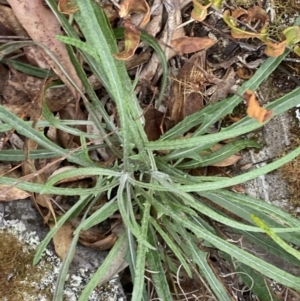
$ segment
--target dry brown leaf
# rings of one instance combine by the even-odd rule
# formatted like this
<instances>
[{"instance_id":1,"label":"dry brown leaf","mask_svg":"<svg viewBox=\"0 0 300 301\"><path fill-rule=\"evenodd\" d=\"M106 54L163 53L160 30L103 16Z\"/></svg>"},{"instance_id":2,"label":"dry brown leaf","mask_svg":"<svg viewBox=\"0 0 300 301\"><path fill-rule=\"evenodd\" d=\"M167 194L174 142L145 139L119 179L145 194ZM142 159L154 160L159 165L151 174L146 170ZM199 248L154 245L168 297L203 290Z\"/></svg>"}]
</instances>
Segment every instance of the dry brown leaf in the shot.
<instances>
[{"instance_id":1,"label":"dry brown leaf","mask_svg":"<svg viewBox=\"0 0 300 301\"><path fill-rule=\"evenodd\" d=\"M57 254L62 261L65 257L68 251L72 241L73 235L73 228L70 223L67 222L61 226L53 237L53 242L56 254ZM50 230L51 229L56 226L55 225L54 223L49 223Z\"/></svg>"},{"instance_id":2,"label":"dry brown leaf","mask_svg":"<svg viewBox=\"0 0 300 301\"><path fill-rule=\"evenodd\" d=\"M264 9L259 6L254 6L250 8L249 8L247 12L248 12L248 22L250 23L255 20L260 20L263 27L266 27L269 20L269 16L265 11Z\"/></svg>"},{"instance_id":3,"label":"dry brown leaf","mask_svg":"<svg viewBox=\"0 0 300 301\"><path fill-rule=\"evenodd\" d=\"M163 134L161 130L161 126L163 122L164 115L165 114L161 112L154 108L147 108L144 115L145 119L145 124L144 129L149 141L154 141L158 140L161 135Z\"/></svg>"},{"instance_id":4,"label":"dry brown leaf","mask_svg":"<svg viewBox=\"0 0 300 301\"><path fill-rule=\"evenodd\" d=\"M121 18L128 19L132 13L144 14L144 18L143 19L139 25L141 27L145 26L150 20L150 8L148 4L145 0L124 0L122 4L120 6L119 15Z\"/></svg>"},{"instance_id":5,"label":"dry brown leaf","mask_svg":"<svg viewBox=\"0 0 300 301\"><path fill-rule=\"evenodd\" d=\"M272 111L270 110L266 110L265 108L261 107L258 101L257 100L255 95L252 91L248 90L247 90L244 95L245 100L247 105L248 106L247 111L248 116L253 118L257 119L258 122L264 122L272 116Z\"/></svg>"},{"instance_id":6,"label":"dry brown leaf","mask_svg":"<svg viewBox=\"0 0 300 301\"><path fill-rule=\"evenodd\" d=\"M219 162L212 164L211 165L211 166L222 167L230 166L236 163L241 159L241 155L234 154L225 159Z\"/></svg>"},{"instance_id":7,"label":"dry brown leaf","mask_svg":"<svg viewBox=\"0 0 300 301\"><path fill-rule=\"evenodd\" d=\"M240 77L238 78L245 79L250 79L253 75L254 74L253 70L245 66L244 67L238 68L236 73Z\"/></svg>"},{"instance_id":8,"label":"dry brown leaf","mask_svg":"<svg viewBox=\"0 0 300 301\"><path fill-rule=\"evenodd\" d=\"M197 92L190 92L184 99L184 100L181 112L180 119L181 120L182 120L186 117L200 110L204 107L203 97L201 93Z\"/></svg>"},{"instance_id":9,"label":"dry brown leaf","mask_svg":"<svg viewBox=\"0 0 300 301\"><path fill-rule=\"evenodd\" d=\"M202 51L193 55L179 70L177 78L173 80L169 105L170 115L170 119L176 123L176 124L181 121L187 116L192 114L201 109L202 109L204 104L202 94L204 90L203 85L206 80L203 74L196 66L200 66L201 68L205 68L205 64L206 52Z\"/></svg>"},{"instance_id":10,"label":"dry brown leaf","mask_svg":"<svg viewBox=\"0 0 300 301\"><path fill-rule=\"evenodd\" d=\"M125 20L123 24L125 31L124 33L125 45L124 51L121 52L113 55L115 58L121 60L127 60L131 58L134 54L140 42L140 32L129 20Z\"/></svg>"},{"instance_id":11,"label":"dry brown leaf","mask_svg":"<svg viewBox=\"0 0 300 301\"><path fill-rule=\"evenodd\" d=\"M245 164L240 167L240 170L244 170L242 171L247 170L248 170L253 167L253 163L251 162L246 164Z\"/></svg>"},{"instance_id":12,"label":"dry brown leaf","mask_svg":"<svg viewBox=\"0 0 300 301\"><path fill-rule=\"evenodd\" d=\"M283 41L279 43L274 43L270 41L267 41L266 43L266 47L264 51L266 55L270 56L271 57L277 57L281 55L285 50L286 44L286 40Z\"/></svg>"},{"instance_id":13,"label":"dry brown leaf","mask_svg":"<svg viewBox=\"0 0 300 301\"><path fill-rule=\"evenodd\" d=\"M43 79L38 78L16 71L11 68L10 70L9 77L5 78L4 75L2 79L3 86L1 94L5 101L6 106L12 110L17 116L19 111L23 113L27 111L23 108L28 104L28 111L30 111L32 106L31 102L34 97L39 94L45 83ZM51 112L55 112L59 111L63 108L74 98L70 90L65 86L59 87L60 88L55 87L47 89L45 97L47 106ZM29 117L25 113L24 117ZM18 110L18 106L20 106L20 110Z\"/></svg>"},{"instance_id":14,"label":"dry brown leaf","mask_svg":"<svg viewBox=\"0 0 300 301\"><path fill-rule=\"evenodd\" d=\"M223 19L231 29L231 36L237 39L247 38L251 38L256 37L262 39L260 40L264 40L266 37L265 26L267 26L267 21L266 23L260 30L259 32L252 32L244 30L238 27L238 23L236 19L232 16L231 15L231 11L229 10L225 10L223 14ZM237 14L243 13L241 12L237 12Z\"/></svg>"},{"instance_id":15,"label":"dry brown leaf","mask_svg":"<svg viewBox=\"0 0 300 301\"><path fill-rule=\"evenodd\" d=\"M215 81L215 85L207 89L205 94L207 95L211 95L209 99L208 103L214 103L222 99L225 99L229 93L230 93L235 82L235 77L236 73L233 68L228 68L225 74L222 79L216 79Z\"/></svg>"},{"instance_id":16,"label":"dry brown leaf","mask_svg":"<svg viewBox=\"0 0 300 301\"><path fill-rule=\"evenodd\" d=\"M168 17L163 16L166 22L161 32L159 40L162 45L170 45L171 40L185 35L183 27L176 28L182 24L182 17L180 8L178 9L180 3L177 1L168 0L164 2L167 8ZM149 82L153 83L153 85L156 85L159 78L162 73L161 63L160 59L156 53L154 53L149 61L143 68L140 73L139 78L140 81ZM164 49L167 60L171 59L171 58L177 54L169 47L164 47ZM157 11L162 15L162 6L161 3L157 2L155 3L161 8ZM158 24L160 25L162 21L162 18L159 18ZM159 27L156 32L160 32Z\"/></svg>"},{"instance_id":17,"label":"dry brown leaf","mask_svg":"<svg viewBox=\"0 0 300 301\"><path fill-rule=\"evenodd\" d=\"M20 189L16 187L12 187L8 185L2 185L1 183L0 188L0 201L6 201L6 202L19 200L28 198L30 195L29 193Z\"/></svg>"},{"instance_id":18,"label":"dry brown leaf","mask_svg":"<svg viewBox=\"0 0 300 301\"><path fill-rule=\"evenodd\" d=\"M59 0L58 5L58 10L62 13L68 15L73 14L78 11L79 8L78 7L76 3L73 2L75 1L69 0Z\"/></svg>"},{"instance_id":19,"label":"dry brown leaf","mask_svg":"<svg viewBox=\"0 0 300 301\"><path fill-rule=\"evenodd\" d=\"M108 281L112 278L117 274L123 270L128 266L128 263L125 258L128 250L128 243L126 239L124 239L122 244L112 263L106 271L106 272L99 282L98 283L99 288L100 286Z\"/></svg>"},{"instance_id":20,"label":"dry brown leaf","mask_svg":"<svg viewBox=\"0 0 300 301\"><path fill-rule=\"evenodd\" d=\"M200 51L201 50L206 49L212 46L215 42L214 40L206 37L191 37L185 36L172 40L171 43L172 48L181 55Z\"/></svg>"},{"instance_id":21,"label":"dry brown leaf","mask_svg":"<svg viewBox=\"0 0 300 301\"><path fill-rule=\"evenodd\" d=\"M63 35L60 24L51 11L45 7L42 0L25 0L21 1L17 0L8 0L8 2L12 8L14 13L19 21L26 30L30 37L34 40L42 43L52 51L63 66L68 74L79 87L83 87L73 65L70 60L65 44L59 41L54 37L57 35ZM77 91L69 81L60 69L48 55L44 54L45 59L59 77L72 92L73 96L77 99Z\"/></svg>"},{"instance_id":22,"label":"dry brown leaf","mask_svg":"<svg viewBox=\"0 0 300 301\"><path fill-rule=\"evenodd\" d=\"M240 18L240 17L245 15L246 16L248 15L247 10L246 10L242 8L238 8L236 9L231 12L231 16L236 19Z\"/></svg>"},{"instance_id":23,"label":"dry brown leaf","mask_svg":"<svg viewBox=\"0 0 300 301\"><path fill-rule=\"evenodd\" d=\"M227 187L231 190L238 193L245 194L245 188L242 184L238 184L236 185Z\"/></svg>"},{"instance_id":24,"label":"dry brown leaf","mask_svg":"<svg viewBox=\"0 0 300 301\"><path fill-rule=\"evenodd\" d=\"M160 32L162 28L162 24L163 12L164 7L162 4L162 0L154 0L152 7L152 11L151 13L152 17L150 21L147 25L147 27L146 29L148 33L149 34L155 37L156 37L157 33L159 33Z\"/></svg>"},{"instance_id":25,"label":"dry brown leaf","mask_svg":"<svg viewBox=\"0 0 300 301\"><path fill-rule=\"evenodd\" d=\"M1 35L5 36L6 35L15 35L27 37L27 33L18 21L13 12L12 13L12 9L6 6L2 5L0 5L0 17L1 31Z\"/></svg>"},{"instance_id":26,"label":"dry brown leaf","mask_svg":"<svg viewBox=\"0 0 300 301\"><path fill-rule=\"evenodd\" d=\"M111 248L115 243L117 240L117 236L113 233L100 240L93 243L90 243L84 240L80 239L79 238L80 243L84 245L92 248L98 250L107 250Z\"/></svg>"},{"instance_id":27,"label":"dry brown leaf","mask_svg":"<svg viewBox=\"0 0 300 301\"><path fill-rule=\"evenodd\" d=\"M100 228L98 228L94 227L80 232L80 237L81 241L92 244L96 242L104 239L107 231L105 231ZM73 226L75 225L73 224L75 223L71 222ZM80 224L79 222L78 224Z\"/></svg>"},{"instance_id":28,"label":"dry brown leaf","mask_svg":"<svg viewBox=\"0 0 300 301\"><path fill-rule=\"evenodd\" d=\"M131 58L125 61L125 65L127 70L131 70L135 68L148 62L151 57L152 53L151 49L149 48L144 51L138 54L134 54Z\"/></svg>"}]
</instances>

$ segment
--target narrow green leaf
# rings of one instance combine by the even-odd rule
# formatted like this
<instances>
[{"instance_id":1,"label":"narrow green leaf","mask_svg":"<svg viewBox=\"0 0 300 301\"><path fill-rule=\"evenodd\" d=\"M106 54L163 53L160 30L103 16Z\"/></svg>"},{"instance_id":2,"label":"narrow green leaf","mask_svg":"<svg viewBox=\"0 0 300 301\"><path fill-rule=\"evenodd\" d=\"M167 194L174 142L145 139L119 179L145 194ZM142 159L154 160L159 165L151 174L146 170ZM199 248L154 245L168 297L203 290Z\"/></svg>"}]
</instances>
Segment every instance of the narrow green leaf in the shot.
<instances>
[{"instance_id":1,"label":"narrow green leaf","mask_svg":"<svg viewBox=\"0 0 300 301\"><path fill-rule=\"evenodd\" d=\"M148 142L145 145L146 148L150 150L170 150L184 148L188 148L200 145L210 145L226 139L233 138L257 129L264 125L263 123L259 123L255 120L246 116L245 118L231 126L224 129L218 133L201 136L199 137L194 135L193 137L188 138L176 139L172 140L170 139L166 141L167 137L160 138L160 140ZM287 94L266 106L267 109L272 109L274 117L296 106L299 102L299 97L300 88L298 88ZM226 100L226 105L231 103L231 98ZM224 108L224 103L220 102L218 104L222 104ZM227 113L219 117L219 119L227 114ZM200 112L194 114L200 114L201 110Z\"/></svg>"},{"instance_id":2,"label":"narrow green leaf","mask_svg":"<svg viewBox=\"0 0 300 301\"><path fill-rule=\"evenodd\" d=\"M190 169L207 166L220 162L233 155L245 148L252 147L260 148L262 146L261 145L254 141L248 140L239 140L241 141L237 141L224 145L219 149L215 151L210 153L211 154L201 156L198 161L196 160L192 160L178 164L178 165L175 166L180 169ZM177 158L176 157L170 158L168 156L168 161L169 159L173 160Z\"/></svg>"},{"instance_id":3,"label":"narrow green leaf","mask_svg":"<svg viewBox=\"0 0 300 301\"><path fill-rule=\"evenodd\" d=\"M139 301L143 299L143 295L145 290L145 279L144 281L145 276L146 254L148 249L143 242L144 240L147 241L149 225L150 213L151 204L150 203L146 201L143 205L143 215L141 223L141 236L143 239L143 241L138 241L137 253L136 262L135 277L133 283L133 285L132 300L136 300Z\"/></svg>"},{"instance_id":4,"label":"narrow green leaf","mask_svg":"<svg viewBox=\"0 0 300 301\"><path fill-rule=\"evenodd\" d=\"M185 237L185 240L192 254L193 262L193 263L198 265L199 268L201 273L207 281L211 289L217 298L218 301L230 301L232 300L228 295L223 285L217 277L209 265L207 261L207 253L201 251L189 237L191 235L187 234Z\"/></svg>"},{"instance_id":5,"label":"narrow green leaf","mask_svg":"<svg viewBox=\"0 0 300 301\"><path fill-rule=\"evenodd\" d=\"M80 165L87 166L91 166L91 163L86 162L80 159L76 155L69 153L65 150L54 143L48 139L40 132L33 128L27 123L0 105L0 119L5 122L11 125L18 133L23 135L28 138L31 139L48 150L56 152L57 156L65 156L71 161Z\"/></svg>"},{"instance_id":6,"label":"narrow green leaf","mask_svg":"<svg viewBox=\"0 0 300 301\"><path fill-rule=\"evenodd\" d=\"M119 252L124 252L124 245L126 249L126 246L125 237L124 232L118 239L106 257L104 261L92 277L87 285L86 285L79 298L78 301L84 301L88 300L89 297L92 292L103 278L106 274L110 266L113 265L115 259L118 255Z\"/></svg>"},{"instance_id":7,"label":"narrow green leaf","mask_svg":"<svg viewBox=\"0 0 300 301\"><path fill-rule=\"evenodd\" d=\"M173 184L173 188L178 189L185 192L198 192L214 190L243 183L253 179L277 169L283 165L287 163L296 157L300 155L300 147L299 147L289 153L285 156L273 162L261 167L238 176L232 178L228 178L220 177L220 181L208 182L204 182L196 184L187 185ZM141 187L159 191L166 191L169 189L162 185L158 185L154 183L144 183L133 180L135 179L130 179L133 185L138 185ZM197 179L197 177L190 177L190 179L194 178Z\"/></svg>"},{"instance_id":8,"label":"narrow green leaf","mask_svg":"<svg viewBox=\"0 0 300 301\"><path fill-rule=\"evenodd\" d=\"M154 103L157 109L160 105L167 87L168 73L168 65L166 57L164 52L159 44L157 39L149 34L144 30L140 30L141 35L140 36L142 41L145 42L153 48L156 52L160 60L162 67L163 71L162 75L161 86L158 98L156 102ZM113 31L117 39L123 38L124 36L124 28L117 28Z\"/></svg>"},{"instance_id":9,"label":"narrow green leaf","mask_svg":"<svg viewBox=\"0 0 300 301\"><path fill-rule=\"evenodd\" d=\"M300 283L300 279L266 262L228 242L214 235L210 232L197 226L189 220L183 218L179 218L178 216L167 210L160 204L157 201L153 200L153 202L158 209L165 214L176 220L178 224L190 230L198 237L203 239L207 241L213 245L220 250L226 253L235 258L239 261L251 267L270 278L276 281L294 289L299 291Z\"/></svg>"},{"instance_id":10,"label":"narrow green leaf","mask_svg":"<svg viewBox=\"0 0 300 301\"><path fill-rule=\"evenodd\" d=\"M41 193L42 190L44 194L70 195L71 196L77 195L81 196L94 195L99 194L103 192L108 191L118 186L118 179L113 179L111 182L107 181L102 187L86 188L87 189L81 188L73 188L57 187L53 187L45 188L45 184L40 184L28 182L24 182L23 180L18 180L14 178L4 177L0 177L0 184L15 186L23 190L32 192Z\"/></svg>"},{"instance_id":11,"label":"narrow green leaf","mask_svg":"<svg viewBox=\"0 0 300 301\"><path fill-rule=\"evenodd\" d=\"M106 203L99 209L90 216L78 226L74 233L87 230L95 225L100 223L108 218L118 210L118 205L115 199L115 198Z\"/></svg>"},{"instance_id":12,"label":"narrow green leaf","mask_svg":"<svg viewBox=\"0 0 300 301\"><path fill-rule=\"evenodd\" d=\"M236 267L236 271L239 272L239 276L242 278L243 282L250 290L251 287L251 292L256 296L258 297L260 301L280 301L280 299L276 297L274 293L272 288L268 286L266 280L262 275L258 273L250 267L244 264L240 264Z\"/></svg>"},{"instance_id":13,"label":"narrow green leaf","mask_svg":"<svg viewBox=\"0 0 300 301\"><path fill-rule=\"evenodd\" d=\"M54 76L55 74L53 71L42 69L26 63L20 62L16 60L10 59L3 59L2 61L3 63L8 65L13 66L13 68L22 73L39 78L43 78L42 79Z\"/></svg>"},{"instance_id":14,"label":"narrow green leaf","mask_svg":"<svg viewBox=\"0 0 300 301\"><path fill-rule=\"evenodd\" d=\"M227 202L233 203L237 203L243 206L249 207L257 210L266 213L275 219L281 224L283 225L285 224L291 227L300 227L300 220L292 216L280 208L261 200L251 197L247 195L241 194L226 190L220 190L216 191L201 192L200 194L210 199L213 198L216 200L219 199L218 203Z\"/></svg>"},{"instance_id":15,"label":"narrow green leaf","mask_svg":"<svg viewBox=\"0 0 300 301\"><path fill-rule=\"evenodd\" d=\"M121 173L113 170L99 167L91 167L83 168L85 167L79 168L81 167L77 168L76 168L64 171L60 173L50 177L46 183L45 184L45 188L47 188L53 185L54 185L61 180L74 177L87 176L92 176L96 175L101 176L105 176L118 178L122 175Z\"/></svg>"},{"instance_id":16,"label":"narrow green leaf","mask_svg":"<svg viewBox=\"0 0 300 301\"><path fill-rule=\"evenodd\" d=\"M174 254L178 259L182 265L189 276L190 277L192 277L192 274L190 269L185 259L182 255L181 252L172 240L171 240L166 232L162 230L162 229L156 221L152 218L150 219L151 223L158 233L159 233L163 240L168 246L171 249Z\"/></svg>"},{"instance_id":17,"label":"narrow green leaf","mask_svg":"<svg viewBox=\"0 0 300 301\"><path fill-rule=\"evenodd\" d=\"M267 283L265 278L259 273L254 270L250 267L242 263L236 264L235 260L233 260L231 256L223 252L220 252L220 256L230 263L231 265L236 271L243 281L243 283L248 287L244 289L245 294L249 290L258 297L260 301L280 301L273 292L272 288L269 287Z\"/></svg>"},{"instance_id":18,"label":"narrow green leaf","mask_svg":"<svg viewBox=\"0 0 300 301\"><path fill-rule=\"evenodd\" d=\"M294 256L299 260L300 260L300 252L298 251L293 248L277 235L260 219L256 216L255 215L251 215L252 220L262 229L279 245L287 252Z\"/></svg>"},{"instance_id":19,"label":"narrow green leaf","mask_svg":"<svg viewBox=\"0 0 300 301\"><path fill-rule=\"evenodd\" d=\"M79 232L73 236L71 246L70 244L69 249L64 260L63 261L62 266L60 270L59 275L57 279L57 283L53 296L53 301L63 301L64 299L64 285L68 275L69 271L69 267L74 257L76 249L77 243L78 242L80 233Z\"/></svg>"},{"instance_id":20,"label":"narrow green leaf","mask_svg":"<svg viewBox=\"0 0 300 301\"><path fill-rule=\"evenodd\" d=\"M243 231L235 231L239 234L244 236L246 240L248 240L255 245L260 247L265 250L267 254L272 254L279 258L285 261L289 264L293 265L300 267L300 261L296 260L294 256L291 255L284 250L276 243L271 239L264 234L256 233L251 233Z\"/></svg>"},{"instance_id":21,"label":"narrow green leaf","mask_svg":"<svg viewBox=\"0 0 300 301\"><path fill-rule=\"evenodd\" d=\"M120 183L117 194L118 203L118 207L123 219L123 221L126 226L138 240L140 244L141 243L142 243L149 248L154 249L156 249L148 243L143 237L140 227L136 221L133 211L132 206L132 202L130 193L130 189L127 182L130 177L128 174L124 173L120 178ZM126 199L124 196L124 190L125 186L127 187L126 192ZM130 215L131 219L129 217Z\"/></svg>"},{"instance_id":22,"label":"narrow green leaf","mask_svg":"<svg viewBox=\"0 0 300 301\"><path fill-rule=\"evenodd\" d=\"M242 230L248 231L259 232L264 231L258 227L255 227L238 222L232 219L220 214L214 209L212 209L195 198L190 194L186 193L181 190L176 188L173 184L159 177L153 173L154 177L160 184L166 188L168 188L176 194L176 196L181 198L183 202L193 208L212 219L229 226L235 228ZM300 228L273 228L272 230L278 233L292 232ZM178 212L171 211L175 214Z\"/></svg>"},{"instance_id":23,"label":"narrow green leaf","mask_svg":"<svg viewBox=\"0 0 300 301\"><path fill-rule=\"evenodd\" d=\"M156 292L161 300L168 301L172 301L173 299L170 290L169 285L166 278L166 274L164 269L162 265L161 257L159 252L149 249L147 253L147 258L148 270L149 268L151 274L151 278L153 281L156 291ZM148 232L148 239L150 244L155 245L156 245L158 239L154 230L150 225L150 228Z\"/></svg>"}]
</instances>

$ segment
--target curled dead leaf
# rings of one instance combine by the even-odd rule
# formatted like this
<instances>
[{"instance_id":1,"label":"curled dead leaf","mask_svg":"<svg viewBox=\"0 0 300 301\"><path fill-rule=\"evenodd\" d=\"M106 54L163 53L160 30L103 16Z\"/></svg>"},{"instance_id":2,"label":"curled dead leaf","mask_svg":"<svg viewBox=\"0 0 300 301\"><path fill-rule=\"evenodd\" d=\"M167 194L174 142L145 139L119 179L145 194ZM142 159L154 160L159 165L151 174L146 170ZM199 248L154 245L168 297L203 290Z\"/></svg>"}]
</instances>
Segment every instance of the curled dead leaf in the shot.
<instances>
[{"instance_id":1,"label":"curled dead leaf","mask_svg":"<svg viewBox=\"0 0 300 301\"><path fill-rule=\"evenodd\" d=\"M139 25L141 27L145 26L150 20L150 8L148 4L145 0L126 0L120 5L119 14L120 17L125 19L129 19L131 14L134 13L140 13L144 14L144 18L143 19Z\"/></svg>"},{"instance_id":2,"label":"curled dead leaf","mask_svg":"<svg viewBox=\"0 0 300 301\"><path fill-rule=\"evenodd\" d=\"M130 20L125 20L123 24L125 28L124 36L125 42L125 47L123 51L114 55L115 58L121 60L127 60L131 58L134 54L140 42L140 31L132 24Z\"/></svg>"},{"instance_id":3,"label":"curled dead leaf","mask_svg":"<svg viewBox=\"0 0 300 301\"><path fill-rule=\"evenodd\" d=\"M239 68L237 70L237 72L236 72L239 77L239 78L244 79L250 79L253 75L254 72L251 69L244 66L245 67Z\"/></svg>"},{"instance_id":4,"label":"curled dead leaf","mask_svg":"<svg viewBox=\"0 0 300 301\"><path fill-rule=\"evenodd\" d=\"M236 18L234 18L231 14L230 10L226 10L223 15L223 19L227 25L231 28L231 36L237 39L247 38L251 38L256 37L262 40L265 40L267 35L267 33L265 33L265 26L262 27L260 31L261 32L252 32L243 30L238 27L238 24Z\"/></svg>"},{"instance_id":5,"label":"curled dead leaf","mask_svg":"<svg viewBox=\"0 0 300 301\"><path fill-rule=\"evenodd\" d=\"M234 116L231 114L228 115L230 121L234 123L235 122L241 121L240 120L244 117L242 115Z\"/></svg>"},{"instance_id":6,"label":"curled dead leaf","mask_svg":"<svg viewBox=\"0 0 300 301\"><path fill-rule=\"evenodd\" d=\"M242 8L238 8L238 9L233 10L231 14L232 18L239 19L237 18L241 18L240 17L245 15L246 16L248 15L247 10L246 10Z\"/></svg>"},{"instance_id":7,"label":"curled dead leaf","mask_svg":"<svg viewBox=\"0 0 300 301\"><path fill-rule=\"evenodd\" d=\"M236 19L241 18L243 22L245 22L251 25L251 22L259 20L260 22L261 27L265 27L268 25L269 17L268 15L261 7L257 6L253 6L247 10L242 8L239 8L233 11L232 10L231 16Z\"/></svg>"},{"instance_id":8,"label":"curled dead leaf","mask_svg":"<svg viewBox=\"0 0 300 301\"><path fill-rule=\"evenodd\" d=\"M268 40L266 43L266 47L264 51L266 55L270 56L271 57L277 57L281 55L285 50L286 44L286 40L285 40L280 43L275 43Z\"/></svg>"},{"instance_id":9,"label":"curled dead leaf","mask_svg":"<svg viewBox=\"0 0 300 301\"><path fill-rule=\"evenodd\" d=\"M268 25L269 18L269 15L266 13L264 9L259 6L254 6L250 8L249 8L247 12L248 14L248 22L250 23L253 21L259 20L264 28L265 27Z\"/></svg>"},{"instance_id":10,"label":"curled dead leaf","mask_svg":"<svg viewBox=\"0 0 300 301\"><path fill-rule=\"evenodd\" d=\"M76 3L73 2L75 1L69 0L59 0L58 5L58 10L62 13L68 15L73 14L78 11L79 8L78 7Z\"/></svg>"},{"instance_id":11,"label":"curled dead leaf","mask_svg":"<svg viewBox=\"0 0 300 301\"><path fill-rule=\"evenodd\" d=\"M261 123L264 122L272 116L272 111L270 110L268 110L260 106L259 102L257 100L255 95L252 91L248 90L247 90L244 95L244 98L246 102L247 106L247 112L248 116L253 118L257 119L257 121Z\"/></svg>"},{"instance_id":12,"label":"curled dead leaf","mask_svg":"<svg viewBox=\"0 0 300 301\"><path fill-rule=\"evenodd\" d=\"M92 248L98 250L107 250L111 248L115 243L117 239L117 236L113 233L100 240L93 243L88 242L81 239L79 239L80 243L84 245Z\"/></svg>"},{"instance_id":13,"label":"curled dead leaf","mask_svg":"<svg viewBox=\"0 0 300 301\"><path fill-rule=\"evenodd\" d=\"M211 47L214 43L215 45L215 40L212 39L207 37L191 37L185 36L173 40L171 41L171 45L180 55L199 51Z\"/></svg>"},{"instance_id":14,"label":"curled dead leaf","mask_svg":"<svg viewBox=\"0 0 300 301\"><path fill-rule=\"evenodd\" d=\"M0 185L0 201L6 201L6 202L18 200L27 198L31 195L29 193L20 189L16 187L12 187L8 185Z\"/></svg>"}]
</instances>

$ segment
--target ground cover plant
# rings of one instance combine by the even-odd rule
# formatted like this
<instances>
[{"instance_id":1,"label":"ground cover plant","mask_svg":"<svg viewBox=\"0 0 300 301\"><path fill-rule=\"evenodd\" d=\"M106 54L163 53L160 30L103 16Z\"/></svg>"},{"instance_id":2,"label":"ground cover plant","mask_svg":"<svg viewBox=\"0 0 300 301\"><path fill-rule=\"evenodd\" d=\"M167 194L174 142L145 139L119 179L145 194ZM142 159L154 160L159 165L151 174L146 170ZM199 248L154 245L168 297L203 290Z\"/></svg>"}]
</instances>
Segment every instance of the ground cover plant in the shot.
<instances>
[{"instance_id":1,"label":"ground cover plant","mask_svg":"<svg viewBox=\"0 0 300 301\"><path fill-rule=\"evenodd\" d=\"M239 12L233 17L224 12L222 23L228 25L235 39L255 38L264 48L267 55L251 77L235 91L231 89L236 80L229 65L221 79L208 71L203 62L205 55L191 56L186 54L206 50L217 43L213 38L184 36L177 22L181 11L175 1L165 1L158 6L167 17L164 43L159 43L150 28L141 29L150 21L150 8L145 1L124 1L117 10L108 4L102 6L92 1L75 1L70 4L46 0L49 9L40 4L37 22L52 33L31 31L29 25L21 17L25 12L12 0L8 2L33 40L5 43L0 47L1 59L20 76L21 72L41 79L38 91L28 102L16 109L12 104L0 106L1 132L6 133L1 142L4 147L15 133L23 138L21 149L3 149L0 153L0 160L7 162L22 162L22 177L15 178L11 170L5 172L0 179L2 201L31 196L39 207L46 223L53 226L35 254L34 264L38 262L51 239L57 239L59 228L66 227L73 237L58 254L64 259L53 300L62 300L64 282L78 242L103 250L110 250L106 258L83 291L79 300L87 300L92 290L128 265L133 283L132 300L195 300L200 299L233 300L238 296L245 296L251 291L260 300L281 300L271 286L273 280L295 294L300 291L300 278L265 261L233 239L234 235L242 236L285 262L300 266L300 253L294 248L300 246L299 220L280 209L261 200L257 200L237 191L240 184L277 169L300 154L300 147L262 167L231 177L219 173L207 174L208 168L230 166L239 160L239 151L248 148L260 148L260 143L242 136L258 129L272 118L289 110L299 103L299 87L262 108L254 92L291 51L298 52L298 23L288 27L281 42L276 44L267 33L267 20L262 8ZM150 61L155 67L151 83L141 83L143 72L130 73L129 60L137 61L140 42L149 46L154 53ZM12 57L20 48L40 46L46 55L46 62L58 76ZM220 14L224 4L220 1L209 1L206 5L194 0L189 12L192 17L200 22L206 22L208 15ZM181 59L183 64L178 74L170 74L168 60L175 56ZM239 27L240 22L259 20L261 26L254 33ZM227 277L233 272L237 290L231 289L221 276ZM236 108L244 103L245 113L242 117L231 115ZM112 228L101 232L96 226L108 220ZM59 102L52 94L64 84L66 89L59 95ZM215 126L226 116L232 116L228 125ZM46 14L52 21L53 30L44 22ZM136 24L131 13L142 17ZM27 2L26 11L37 9ZM123 50L119 50L118 45L125 38ZM213 85L218 92L206 93ZM138 99L135 89L140 91ZM120 28L115 24L122 21Z\"/></svg>"}]
</instances>

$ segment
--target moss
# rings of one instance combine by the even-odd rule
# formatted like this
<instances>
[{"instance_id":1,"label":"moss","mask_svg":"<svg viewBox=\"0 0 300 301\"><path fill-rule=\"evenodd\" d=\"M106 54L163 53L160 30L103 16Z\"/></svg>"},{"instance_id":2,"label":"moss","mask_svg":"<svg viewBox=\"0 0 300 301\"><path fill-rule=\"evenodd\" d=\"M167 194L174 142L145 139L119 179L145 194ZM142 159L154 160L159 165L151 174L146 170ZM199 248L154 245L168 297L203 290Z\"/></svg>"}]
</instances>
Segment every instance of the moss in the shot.
<instances>
[{"instance_id":1,"label":"moss","mask_svg":"<svg viewBox=\"0 0 300 301\"><path fill-rule=\"evenodd\" d=\"M0 289L1 300L18 301L27 300L31 300L29 296L38 296L40 289L36 284L40 283L43 276L43 273L39 267L32 265L35 250L29 251L24 244L19 241L13 234L7 231L1 231L0 234ZM51 295L49 291L43 290L42 294L48 299L51 300ZM46 266L44 270L47 270Z\"/></svg>"},{"instance_id":2,"label":"moss","mask_svg":"<svg viewBox=\"0 0 300 301\"><path fill-rule=\"evenodd\" d=\"M234 5L246 8L246 9L257 4L257 1L253 0L235 0L231 2L234 4Z\"/></svg>"},{"instance_id":3,"label":"moss","mask_svg":"<svg viewBox=\"0 0 300 301\"><path fill-rule=\"evenodd\" d=\"M280 170L282 177L287 183L289 191L290 191L291 195L290 203L295 207L300 207L300 157L298 157L281 167Z\"/></svg>"},{"instance_id":4,"label":"moss","mask_svg":"<svg viewBox=\"0 0 300 301\"><path fill-rule=\"evenodd\" d=\"M282 177L286 182L288 186L288 189L291 195L290 199L290 203L295 209L300 206L300 155L294 159L281 167L279 171ZM291 137L291 144L289 149L292 150L300 146L300 130L299 121L296 117L295 109L289 111L289 117L296 122L294 122L295 126L292 126L289 130Z\"/></svg>"}]
</instances>

